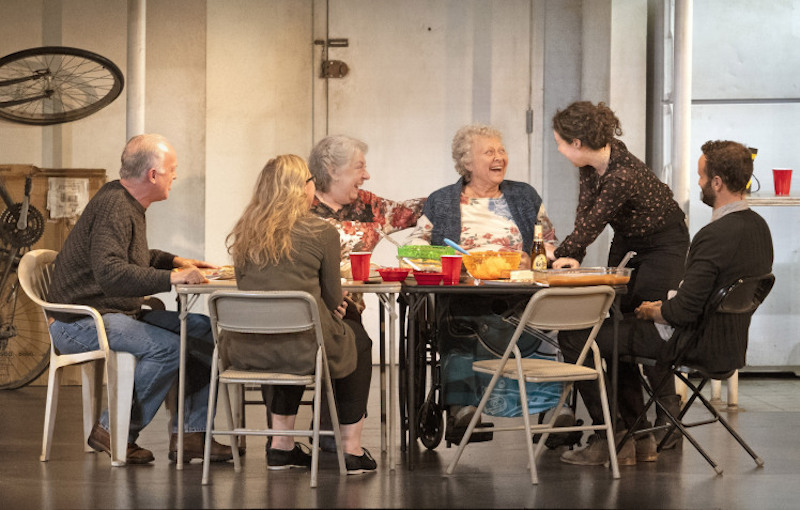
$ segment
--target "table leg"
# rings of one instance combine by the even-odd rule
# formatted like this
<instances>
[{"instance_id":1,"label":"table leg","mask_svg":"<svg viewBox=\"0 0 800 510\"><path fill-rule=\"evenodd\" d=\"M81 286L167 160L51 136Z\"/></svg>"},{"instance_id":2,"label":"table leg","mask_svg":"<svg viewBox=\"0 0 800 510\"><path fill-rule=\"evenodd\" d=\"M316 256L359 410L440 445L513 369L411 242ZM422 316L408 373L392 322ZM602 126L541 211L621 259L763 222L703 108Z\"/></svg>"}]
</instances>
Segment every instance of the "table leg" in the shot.
<instances>
[{"instance_id":1,"label":"table leg","mask_svg":"<svg viewBox=\"0 0 800 510\"><path fill-rule=\"evenodd\" d=\"M179 295L180 303L179 311L180 325L180 353L178 383L177 451L176 470L183 470L183 462L184 450L183 446L184 436L184 428L185 418L184 413L185 379L185 375L187 332L186 320L188 315L189 302L186 294Z\"/></svg>"},{"instance_id":2,"label":"table leg","mask_svg":"<svg viewBox=\"0 0 800 510\"><path fill-rule=\"evenodd\" d=\"M613 343L612 357L613 363L611 370L611 393L610 414L612 422L612 426L616 426L617 414L618 380L619 348L619 324L622 318L621 307L621 295L617 294L612 304Z\"/></svg>"},{"instance_id":3,"label":"table leg","mask_svg":"<svg viewBox=\"0 0 800 510\"><path fill-rule=\"evenodd\" d=\"M379 366L381 399L380 404L381 436L381 451L386 451L387 436L386 417L386 363L386 346L385 313L383 301L380 295L378 297L381 304L379 311Z\"/></svg>"},{"instance_id":4,"label":"table leg","mask_svg":"<svg viewBox=\"0 0 800 510\"><path fill-rule=\"evenodd\" d=\"M389 319L388 347L389 353L389 370L388 393L389 397L388 407L388 440L389 458L390 470L396 469L395 448L395 412L399 405L397 398L398 373L398 369L395 362L396 338L396 323L397 315L395 307L395 303L397 298L396 294L378 294L383 310L388 313ZM381 314L382 324L382 329L385 324L383 321L385 315Z\"/></svg>"}]
</instances>

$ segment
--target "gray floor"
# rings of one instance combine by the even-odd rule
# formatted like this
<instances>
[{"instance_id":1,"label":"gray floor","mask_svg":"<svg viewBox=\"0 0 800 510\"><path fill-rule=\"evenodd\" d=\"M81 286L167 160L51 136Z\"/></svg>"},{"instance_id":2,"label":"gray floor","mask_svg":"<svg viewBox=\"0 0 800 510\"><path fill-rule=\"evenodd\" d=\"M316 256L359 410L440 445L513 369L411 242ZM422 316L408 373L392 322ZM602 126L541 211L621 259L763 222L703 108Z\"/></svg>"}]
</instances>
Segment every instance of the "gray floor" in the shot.
<instances>
[{"instance_id":1,"label":"gray floor","mask_svg":"<svg viewBox=\"0 0 800 510\"><path fill-rule=\"evenodd\" d=\"M45 388L35 387L0 393L0 508L202 508L327 507L492 508L525 507L564 508L798 508L800 504L800 379L792 377L741 377L739 413L727 413L733 424L767 463L760 469L717 424L697 431L697 436L723 466L726 472L719 477L689 444L681 451L664 452L657 462L621 468L622 479L614 481L603 467L577 467L559 463L557 451L546 451L538 463L540 485L531 486L526 469L526 452L519 433L498 433L493 441L469 445L454 476L446 476L443 470L455 451L442 445L435 451L419 450L417 469L409 472L402 463L395 472L388 469L388 456L380 452L377 372L364 442L379 461L379 472L370 475L339 477L332 456L322 458L319 489L310 490L308 471L268 472L265 467L263 438L250 438L242 472L235 475L232 464L213 465L211 486L200 486L201 463L191 463L181 473L167 459L166 413L161 412L138 442L156 453L155 465L111 468L107 455L83 453L80 437L80 396L78 387L67 387L62 390L51 461L39 463ZM252 420L264 419L262 410L251 405L248 417Z\"/></svg>"}]
</instances>

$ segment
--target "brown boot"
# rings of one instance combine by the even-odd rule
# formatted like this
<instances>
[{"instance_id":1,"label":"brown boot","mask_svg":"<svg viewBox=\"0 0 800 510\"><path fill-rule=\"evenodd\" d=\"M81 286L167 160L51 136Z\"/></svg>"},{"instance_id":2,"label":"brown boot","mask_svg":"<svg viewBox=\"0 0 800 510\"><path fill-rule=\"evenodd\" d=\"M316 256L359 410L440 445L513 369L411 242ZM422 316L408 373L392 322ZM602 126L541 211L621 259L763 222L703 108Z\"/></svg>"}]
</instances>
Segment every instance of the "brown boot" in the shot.
<instances>
[{"instance_id":1,"label":"brown boot","mask_svg":"<svg viewBox=\"0 0 800 510\"><path fill-rule=\"evenodd\" d=\"M192 433L184 433L184 449L183 462L187 463L196 458L201 459L203 458L205 443L205 432L194 432ZM232 452L230 447L221 444L212 439L211 444L211 462L222 462L232 459ZM171 434L169 457L170 461L177 461L177 434Z\"/></svg>"},{"instance_id":2,"label":"brown boot","mask_svg":"<svg viewBox=\"0 0 800 510\"><path fill-rule=\"evenodd\" d=\"M99 452L104 452L111 456L110 437L109 432L102 428L98 422L94 425L87 442L90 447ZM147 464L154 461L154 457L151 451L140 447L135 443L130 443L127 445L126 458L126 463L131 464Z\"/></svg>"}]
</instances>

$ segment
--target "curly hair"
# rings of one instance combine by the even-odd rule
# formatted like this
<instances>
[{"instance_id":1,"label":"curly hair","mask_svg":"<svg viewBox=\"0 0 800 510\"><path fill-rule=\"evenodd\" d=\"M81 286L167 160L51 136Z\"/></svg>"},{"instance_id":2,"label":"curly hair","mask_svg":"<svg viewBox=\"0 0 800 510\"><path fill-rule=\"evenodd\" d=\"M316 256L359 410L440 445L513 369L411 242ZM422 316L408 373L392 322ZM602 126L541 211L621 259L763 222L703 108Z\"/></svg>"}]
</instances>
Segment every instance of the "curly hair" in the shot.
<instances>
[{"instance_id":1,"label":"curly hair","mask_svg":"<svg viewBox=\"0 0 800 510\"><path fill-rule=\"evenodd\" d=\"M317 190L323 193L329 191L332 178L337 172L351 163L358 152L367 153L368 147L366 143L358 139L344 135L333 135L324 138L317 143L312 150L308 162L308 167L314 177Z\"/></svg>"},{"instance_id":2,"label":"curly hair","mask_svg":"<svg viewBox=\"0 0 800 510\"><path fill-rule=\"evenodd\" d=\"M708 141L702 145L701 149L706 159L705 170L709 180L718 175L731 193L740 193L744 191L752 175L753 169L753 159L751 151L745 146L737 142L716 140Z\"/></svg>"},{"instance_id":3,"label":"curly hair","mask_svg":"<svg viewBox=\"0 0 800 510\"><path fill-rule=\"evenodd\" d=\"M455 163L455 170L463 177L465 182L470 182L471 172L467 169L467 165L471 163L473 158L472 152L474 140L479 137L496 138L502 143L502 135L498 130L490 126L479 124L474 124L461 127L454 136L452 143L452 157Z\"/></svg>"},{"instance_id":4,"label":"curly hair","mask_svg":"<svg viewBox=\"0 0 800 510\"><path fill-rule=\"evenodd\" d=\"M294 155L282 155L269 160L258 176L253 195L242 215L226 238L226 244L236 266L242 266L249 261L260 267L275 263L284 258L292 259L291 233L294 228L302 225L312 216L306 204L305 186L309 171L305 162L301 157Z\"/></svg>"},{"instance_id":5,"label":"curly hair","mask_svg":"<svg viewBox=\"0 0 800 510\"><path fill-rule=\"evenodd\" d=\"M619 120L611 109L604 102L599 102L596 106L588 101L579 101L571 104L564 110L558 110L553 118L553 128L563 140L570 143L576 139L580 140L582 144L594 150L602 149L616 137L622 135L621 125Z\"/></svg>"}]
</instances>

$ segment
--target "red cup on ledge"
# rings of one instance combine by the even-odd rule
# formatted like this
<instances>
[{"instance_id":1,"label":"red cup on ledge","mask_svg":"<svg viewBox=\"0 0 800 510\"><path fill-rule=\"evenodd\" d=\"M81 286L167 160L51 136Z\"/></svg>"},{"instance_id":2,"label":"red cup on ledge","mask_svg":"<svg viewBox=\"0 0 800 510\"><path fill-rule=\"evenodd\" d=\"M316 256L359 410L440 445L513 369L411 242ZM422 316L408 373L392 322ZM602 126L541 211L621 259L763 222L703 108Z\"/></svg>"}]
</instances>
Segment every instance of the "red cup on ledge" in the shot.
<instances>
[{"instance_id":1,"label":"red cup on ledge","mask_svg":"<svg viewBox=\"0 0 800 510\"><path fill-rule=\"evenodd\" d=\"M777 169L773 169L774 188L776 196L788 196L790 193L792 169Z\"/></svg>"},{"instance_id":2,"label":"red cup on ledge","mask_svg":"<svg viewBox=\"0 0 800 510\"><path fill-rule=\"evenodd\" d=\"M459 282L462 264L462 257L459 255L443 255L440 257L443 275L443 285L457 285Z\"/></svg>"},{"instance_id":3,"label":"red cup on ledge","mask_svg":"<svg viewBox=\"0 0 800 510\"><path fill-rule=\"evenodd\" d=\"M352 278L355 281L365 281L369 279L370 263L371 252L350 252L350 259Z\"/></svg>"}]
</instances>

